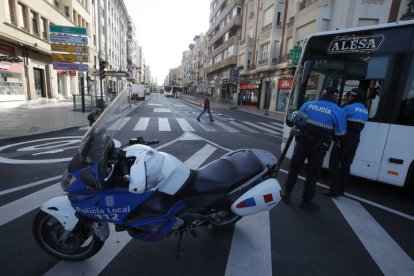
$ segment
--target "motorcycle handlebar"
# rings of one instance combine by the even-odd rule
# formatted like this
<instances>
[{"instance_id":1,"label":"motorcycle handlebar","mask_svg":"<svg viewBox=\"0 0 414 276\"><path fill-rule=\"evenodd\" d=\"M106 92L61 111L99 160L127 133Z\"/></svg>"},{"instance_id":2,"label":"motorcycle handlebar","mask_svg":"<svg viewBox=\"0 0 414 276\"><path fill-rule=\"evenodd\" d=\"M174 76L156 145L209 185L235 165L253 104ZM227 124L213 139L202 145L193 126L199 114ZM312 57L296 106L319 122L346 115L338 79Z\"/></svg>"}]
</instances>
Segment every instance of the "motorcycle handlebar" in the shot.
<instances>
[{"instance_id":1,"label":"motorcycle handlebar","mask_svg":"<svg viewBox=\"0 0 414 276\"><path fill-rule=\"evenodd\" d=\"M152 141L144 141L143 145L144 144L145 145L149 145L158 144L159 142L159 140L154 140Z\"/></svg>"},{"instance_id":2,"label":"motorcycle handlebar","mask_svg":"<svg viewBox=\"0 0 414 276\"><path fill-rule=\"evenodd\" d=\"M131 139L130 138L129 145L138 144L149 145L158 144L159 142L159 140L147 141L144 140L143 137L139 137L135 138Z\"/></svg>"}]
</instances>

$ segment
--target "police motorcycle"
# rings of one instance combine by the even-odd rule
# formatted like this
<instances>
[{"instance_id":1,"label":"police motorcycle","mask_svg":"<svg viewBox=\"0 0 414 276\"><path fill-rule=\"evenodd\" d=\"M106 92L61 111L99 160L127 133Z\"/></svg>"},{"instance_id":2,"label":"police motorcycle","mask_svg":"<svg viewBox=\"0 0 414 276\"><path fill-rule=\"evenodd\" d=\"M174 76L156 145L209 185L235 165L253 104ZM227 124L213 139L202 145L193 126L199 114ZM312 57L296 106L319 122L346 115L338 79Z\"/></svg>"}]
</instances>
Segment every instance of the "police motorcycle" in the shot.
<instances>
[{"instance_id":1,"label":"police motorcycle","mask_svg":"<svg viewBox=\"0 0 414 276\"><path fill-rule=\"evenodd\" d=\"M42 205L33 222L33 234L40 247L53 256L67 261L81 261L94 255L101 249L109 235L109 223L114 224L115 231L126 231L134 238L146 241L160 241L174 234L179 236L179 244L183 233L188 232L196 237L196 228L203 226L215 228L224 228L235 223L243 217L271 209L281 200L281 189L274 170L277 164L277 158L268 151L257 149L242 149L233 151L202 167L194 170L189 168L174 156L148 146L158 141L146 141L141 137L132 139L123 147L119 142L120 136L113 125L131 111L126 92L122 92L112 102L82 138L77 153L70 162L63 174L61 185L66 195L50 199Z\"/></svg>"}]
</instances>

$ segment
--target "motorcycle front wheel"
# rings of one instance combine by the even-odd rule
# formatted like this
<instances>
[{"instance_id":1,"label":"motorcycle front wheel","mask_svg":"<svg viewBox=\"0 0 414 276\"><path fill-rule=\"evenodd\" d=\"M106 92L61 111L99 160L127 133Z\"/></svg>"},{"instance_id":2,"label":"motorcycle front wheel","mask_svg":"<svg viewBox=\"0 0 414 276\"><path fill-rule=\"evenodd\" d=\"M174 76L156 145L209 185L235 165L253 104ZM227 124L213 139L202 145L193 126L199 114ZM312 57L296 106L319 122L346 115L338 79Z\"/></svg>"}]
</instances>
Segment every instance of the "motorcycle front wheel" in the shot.
<instances>
[{"instance_id":1,"label":"motorcycle front wheel","mask_svg":"<svg viewBox=\"0 0 414 276\"><path fill-rule=\"evenodd\" d=\"M72 261L82 261L96 254L102 247L104 243L94 233L90 226L78 223L71 233L63 241L62 238L65 230L62 224L54 217L40 210L33 221L33 235L38 244L49 254L63 260Z\"/></svg>"}]
</instances>

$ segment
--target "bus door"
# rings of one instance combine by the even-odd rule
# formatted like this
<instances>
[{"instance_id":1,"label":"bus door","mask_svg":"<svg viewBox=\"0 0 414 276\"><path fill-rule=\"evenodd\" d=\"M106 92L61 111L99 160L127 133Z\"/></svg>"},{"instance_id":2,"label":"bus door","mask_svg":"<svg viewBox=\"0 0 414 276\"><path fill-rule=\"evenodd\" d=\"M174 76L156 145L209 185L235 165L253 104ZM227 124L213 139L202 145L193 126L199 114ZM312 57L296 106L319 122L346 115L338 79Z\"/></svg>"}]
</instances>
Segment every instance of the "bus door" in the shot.
<instances>
[{"instance_id":1,"label":"bus door","mask_svg":"<svg viewBox=\"0 0 414 276\"><path fill-rule=\"evenodd\" d=\"M388 135L390 131L390 124L376 121L375 118L379 116L379 112L378 108L383 93L379 93L381 88L375 85L383 82L383 80L353 80L350 82L365 90L371 97L368 101L367 107L369 116L369 119L361 133L360 142L351 167L351 174L363 177L368 179L377 180L380 171L383 154L386 144ZM345 86L344 93L346 93L356 87L349 86Z\"/></svg>"},{"instance_id":2,"label":"bus door","mask_svg":"<svg viewBox=\"0 0 414 276\"><path fill-rule=\"evenodd\" d=\"M388 75L390 71L389 68L391 56L366 56L365 55L349 56L346 67L346 81L343 89L343 93L348 92L357 87L364 90L368 99L367 106L369 117L368 121L361 133L360 142L351 167L351 174L374 180L378 180L380 170L384 152L391 125L385 118L387 96L385 92L390 88L390 81Z\"/></svg>"},{"instance_id":3,"label":"bus door","mask_svg":"<svg viewBox=\"0 0 414 276\"><path fill-rule=\"evenodd\" d=\"M394 73L401 78L398 86L396 85L390 88L388 94L393 94L393 101L389 101L387 105L388 114L392 114L393 119L389 130L378 177L379 182L380 181L398 186L404 186L407 177L409 180L412 175L407 175L414 162L414 148L413 144L414 130L414 53L410 57L405 56L401 62L396 62ZM402 77L406 74L406 78Z\"/></svg>"}]
</instances>

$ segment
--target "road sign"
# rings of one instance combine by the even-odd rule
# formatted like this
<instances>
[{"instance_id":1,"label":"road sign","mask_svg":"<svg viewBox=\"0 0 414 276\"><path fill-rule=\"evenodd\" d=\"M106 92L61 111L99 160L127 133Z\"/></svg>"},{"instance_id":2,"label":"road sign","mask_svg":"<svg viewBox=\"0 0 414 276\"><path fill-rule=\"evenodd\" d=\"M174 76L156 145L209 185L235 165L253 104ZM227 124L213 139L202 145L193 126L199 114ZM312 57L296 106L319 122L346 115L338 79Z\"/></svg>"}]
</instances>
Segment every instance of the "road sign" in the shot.
<instances>
[{"instance_id":1,"label":"road sign","mask_svg":"<svg viewBox=\"0 0 414 276\"><path fill-rule=\"evenodd\" d=\"M295 64L298 64L302 51L302 48L298 46L294 46L294 47L289 53L289 58L293 60L291 61Z\"/></svg>"},{"instance_id":2,"label":"road sign","mask_svg":"<svg viewBox=\"0 0 414 276\"><path fill-rule=\"evenodd\" d=\"M237 82L239 78L239 70L235 68L230 68L229 73L229 80L233 83L237 83Z\"/></svg>"},{"instance_id":3,"label":"road sign","mask_svg":"<svg viewBox=\"0 0 414 276\"><path fill-rule=\"evenodd\" d=\"M56 43L67 43L72 44L87 45L88 43L88 39L87 37L75 36L61 35L52 33L51 35L50 33L50 41Z\"/></svg>"},{"instance_id":4,"label":"road sign","mask_svg":"<svg viewBox=\"0 0 414 276\"><path fill-rule=\"evenodd\" d=\"M73 34L82 35L86 35L86 28L78 27L66 26L54 25L50 25L49 29L51 33L60 33Z\"/></svg>"},{"instance_id":5,"label":"road sign","mask_svg":"<svg viewBox=\"0 0 414 276\"><path fill-rule=\"evenodd\" d=\"M83 55L67 54L60 54L52 53L52 60L55 61L74 62L83 62L85 63L89 62L88 57L87 55Z\"/></svg>"},{"instance_id":6,"label":"road sign","mask_svg":"<svg viewBox=\"0 0 414 276\"><path fill-rule=\"evenodd\" d=\"M77 71L88 71L88 65L86 64L73 63L69 63L53 62L53 66L54 70L65 70L70 71L68 70Z\"/></svg>"},{"instance_id":7,"label":"road sign","mask_svg":"<svg viewBox=\"0 0 414 276\"><path fill-rule=\"evenodd\" d=\"M52 51L67 52L83 54L88 54L89 50L90 49L86 46L74 45L53 44L51 44L51 49Z\"/></svg>"}]
</instances>

